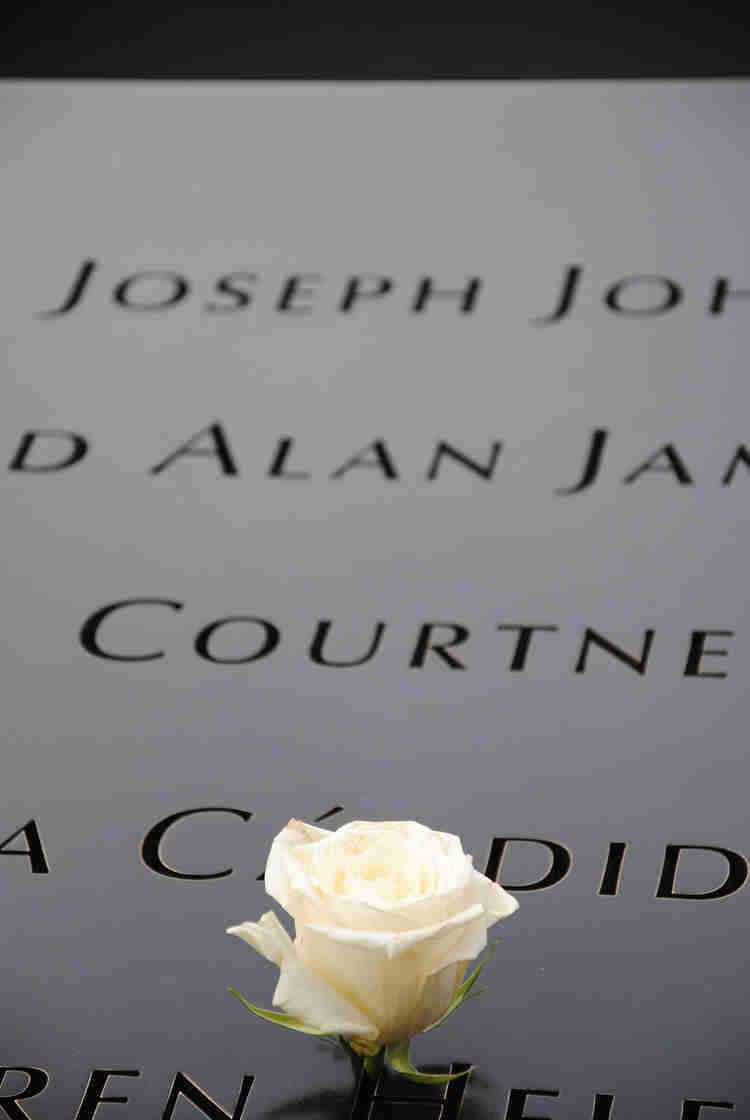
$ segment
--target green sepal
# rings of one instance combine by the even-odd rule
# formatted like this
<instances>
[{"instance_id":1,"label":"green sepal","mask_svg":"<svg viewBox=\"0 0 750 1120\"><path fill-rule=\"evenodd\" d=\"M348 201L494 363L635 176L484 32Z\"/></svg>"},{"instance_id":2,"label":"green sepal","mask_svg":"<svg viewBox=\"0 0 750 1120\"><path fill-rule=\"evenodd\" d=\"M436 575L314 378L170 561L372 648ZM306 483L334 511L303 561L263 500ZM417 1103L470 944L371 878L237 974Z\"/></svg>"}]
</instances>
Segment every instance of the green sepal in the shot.
<instances>
[{"instance_id":1,"label":"green sepal","mask_svg":"<svg viewBox=\"0 0 750 1120\"><path fill-rule=\"evenodd\" d=\"M237 998L246 1009L267 1022L295 1031L319 1037L334 1037L330 1033L308 1025L303 1022L296 1017L282 1012L278 1012L262 1008L252 1004L233 988L227 988L228 992Z\"/></svg>"},{"instance_id":2,"label":"green sepal","mask_svg":"<svg viewBox=\"0 0 750 1120\"><path fill-rule=\"evenodd\" d=\"M378 1043L362 1041L354 1041L351 1037L347 1041L348 1046L356 1056L363 1058L368 1058L378 1054L383 1048L382 1043Z\"/></svg>"},{"instance_id":3,"label":"green sepal","mask_svg":"<svg viewBox=\"0 0 750 1120\"><path fill-rule=\"evenodd\" d=\"M480 994L488 989L483 989L471 995L471 991L479 976L496 949L498 942L491 943L485 956L457 989L453 999L444 1013L430 1025L423 1029L422 1033L432 1030L442 1024L463 1002Z\"/></svg>"},{"instance_id":4,"label":"green sepal","mask_svg":"<svg viewBox=\"0 0 750 1120\"><path fill-rule=\"evenodd\" d=\"M452 1074L431 1074L421 1072L411 1064L409 1056L409 1040L388 1044L386 1048L389 1063L393 1070L415 1082L426 1084L443 1084L462 1077L466 1077L474 1069L473 1065L463 1071Z\"/></svg>"}]
</instances>

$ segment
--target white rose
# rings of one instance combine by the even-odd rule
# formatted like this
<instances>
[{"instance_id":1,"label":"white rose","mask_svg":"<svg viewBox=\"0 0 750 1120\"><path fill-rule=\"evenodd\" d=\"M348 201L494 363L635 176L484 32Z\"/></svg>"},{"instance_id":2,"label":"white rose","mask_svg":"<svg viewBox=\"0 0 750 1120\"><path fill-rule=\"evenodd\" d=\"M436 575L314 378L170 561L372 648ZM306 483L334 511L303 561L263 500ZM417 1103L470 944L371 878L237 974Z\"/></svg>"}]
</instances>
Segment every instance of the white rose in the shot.
<instances>
[{"instance_id":1,"label":"white rose","mask_svg":"<svg viewBox=\"0 0 750 1120\"><path fill-rule=\"evenodd\" d=\"M476 871L457 836L432 830L414 821L352 822L332 832L293 819L272 842L265 875L266 890L295 919L296 935L293 942L272 910L264 913L258 922L246 922L227 930L245 941L281 969L272 1004L324 1034L341 1035L357 1044L380 1046L407 1040L442 1017L453 1001L467 964L487 946L487 928L515 911L519 903L498 884Z\"/></svg>"}]
</instances>

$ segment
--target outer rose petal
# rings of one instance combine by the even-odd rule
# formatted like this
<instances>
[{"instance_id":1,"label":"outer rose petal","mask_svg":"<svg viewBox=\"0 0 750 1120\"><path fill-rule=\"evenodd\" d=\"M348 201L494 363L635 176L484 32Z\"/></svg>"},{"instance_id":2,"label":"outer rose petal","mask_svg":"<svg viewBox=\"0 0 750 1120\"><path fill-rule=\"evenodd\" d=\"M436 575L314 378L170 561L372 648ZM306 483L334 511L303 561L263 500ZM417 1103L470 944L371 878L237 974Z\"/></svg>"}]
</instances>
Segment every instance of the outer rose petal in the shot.
<instances>
[{"instance_id":1,"label":"outer rose petal","mask_svg":"<svg viewBox=\"0 0 750 1120\"><path fill-rule=\"evenodd\" d=\"M313 843L331 836L331 832L292 818L273 840L266 865L264 883L267 893L278 902L289 913L294 915L295 907L294 900L300 898L312 901L317 898L318 893L314 889L307 876L296 860L287 858L289 853L298 846Z\"/></svg>"},{"instance_id":2,"label":"outer rose petal","mask_svg":"<svg viewBox=\"0 0 750 1120\"><path fill-rule=\"evenodd\" d=\"M462 981L466 970L466 961L460 960L438 971L431 974L427 979L423 992L414 1033L420 1032L440 1018L452 1001L458 986Z\"/></svg>"},{"instance_id":3,"label":"outer rose petal","mask_svg":"<svg viewBox=\"0 0 750 1120\"><path fill-rule=\"evenodd\" d=\"M295 945L273 911L267 911L257 923L247 922L229 928L227 932L240 938L280 968L280 975L272 1003L306 1023L330 1034L372 1039L378 1035L377 1028L360 1010L302 962Z\"/></svg>"},{"instance_id":4,"label":"outer rose petal","mask_svg":"<svg viewBox=\"0 0 750 1120\"><path fill-rule=\"evenodd\" d=\"M475 887L480 902L486 913L488 927L500 919L511 915L520 907L517 900L496 882L475 871Z\"/></svg>"},{"instance_id":5,"label":"outer rose petal","mask_svg":"<svg viewBox=\"0 0 750 1120\"><path fill-rule=\"evenodd\" d=\"M382 1042L401 1041L420 1031L446 1010L466 962L479 954L487 944L485 911L477 904L439 924L401 933L388 933L309 925L299 929L298 942L300 955L307 964L359 1007L378 1028L378 1040ZM430 980L435 973L443 973L439 979Z\"/></svg>"}]
</instances>

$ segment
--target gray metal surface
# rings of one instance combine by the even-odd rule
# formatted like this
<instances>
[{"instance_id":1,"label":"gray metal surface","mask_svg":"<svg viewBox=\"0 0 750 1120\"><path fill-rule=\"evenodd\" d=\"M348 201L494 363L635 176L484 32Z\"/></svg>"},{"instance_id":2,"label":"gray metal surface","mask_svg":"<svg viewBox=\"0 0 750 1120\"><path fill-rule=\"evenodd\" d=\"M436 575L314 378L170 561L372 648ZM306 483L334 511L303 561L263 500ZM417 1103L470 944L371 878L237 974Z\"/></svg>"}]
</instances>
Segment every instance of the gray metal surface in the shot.
<instances>
[{"instance_id":1,"label":"gray metal surface","mask_svg":"<svg viewBox=\"0 0 750 1120\"><path fill-rule=\"evenodd\" d=\"M4 729L0 842L34 819L49 871L16 854L28 833L0 848L2 992L0 1066L46 1069L50 1084L23 1104L32 1120L73 1119L93 1068L140 1072L108 1083L101 1115L161 1116L178 1070L232 1113L244 1075L254 1075L246 1117L348 1117L353 1104L353 1072L333 1051L253 1020L224 990L229 985L268 1005L277 973L224 929L270 907L259 876L272 836L293 816L309 820L341 805L324 828L355 819L414 819L459 835L484 869L493 837L556 841L572 854L569 875L546 890L519 890L520 911L495 929L502 942L487 972L490 991L413 1046L421 1064L477 1063L462 1104L466 1120L518 1115L520 1089L557 1091L558 1098L528 1097L524 1115L591 1116L596 1094L615 1094L612 1116L691 1117L688 1099L732 1103L736 1117L747 1116L747 890L712 899L655 898L668 845L699 845L748 855L746 508L748 384L744 349L750 312L746 251L748 85L729 83L311 87L4 85L0 290L5 348L0 443L3 450L2 705ZM186 874L233 873L216 879L174 879L145 866L140 847L157 821L193 808L242 810L185 817L164 838L165 863ZM709 894L726 879L726 856L683 851L674 891ZM508 889L540 880L550 862L541 844L508 844L501 877ZM599 894L611 843L627 843L616 894ZM327 660L365 659L379 622L386 623L372 658L350 668L321 665L310 654L316 632ZM533 634L523 657L516 626L558 627ZM91 616L128 600L96 629ZM567 281L572 305L554 317ZM174 1116L200 1115L182 1098ZM1 1095L25 1078L8 1073Z\"/></svg>"}]
</instances>

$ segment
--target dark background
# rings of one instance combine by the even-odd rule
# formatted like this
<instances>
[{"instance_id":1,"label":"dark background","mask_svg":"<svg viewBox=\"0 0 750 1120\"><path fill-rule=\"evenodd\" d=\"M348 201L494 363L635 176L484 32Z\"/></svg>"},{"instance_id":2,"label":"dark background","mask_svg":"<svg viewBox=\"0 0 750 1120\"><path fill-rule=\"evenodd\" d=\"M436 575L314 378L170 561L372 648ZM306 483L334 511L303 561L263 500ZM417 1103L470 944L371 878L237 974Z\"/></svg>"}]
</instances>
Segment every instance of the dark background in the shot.
<instances>
[{"instance_id":1,"label":"dark background","mask_svg":"<svg viewBox=\"0 0 750 1120\"><path fill-rule=\"evenodd\" d=\"M69 4L11 4L0 46L0 77L38 78L295 79L384 80L401 79L700 78L745 76L750 72L747 24L744 15L687 6L654 6L645 14L630 5L618 12L604 5L459 5L447 16L410 13L408 6L353 4L346 7L294 4L195 5Z\"/></svg>"}]
</instances>

